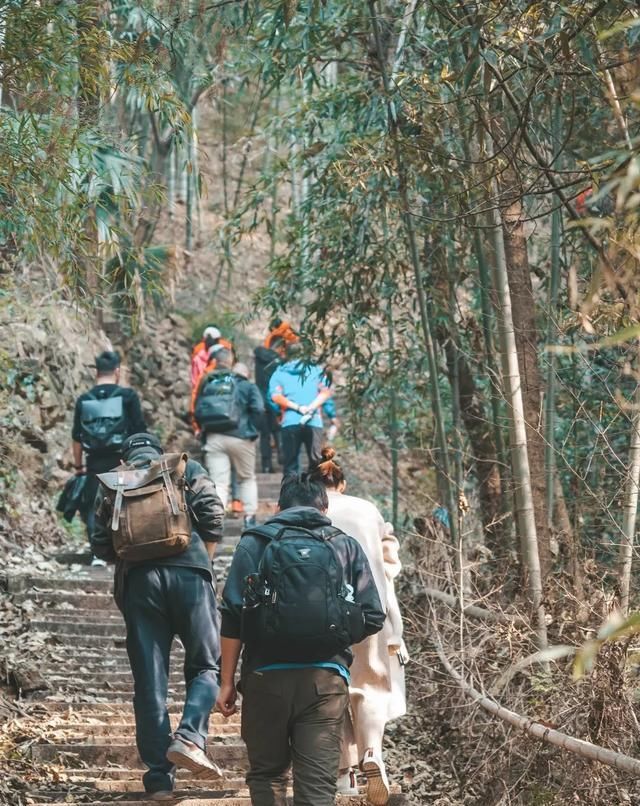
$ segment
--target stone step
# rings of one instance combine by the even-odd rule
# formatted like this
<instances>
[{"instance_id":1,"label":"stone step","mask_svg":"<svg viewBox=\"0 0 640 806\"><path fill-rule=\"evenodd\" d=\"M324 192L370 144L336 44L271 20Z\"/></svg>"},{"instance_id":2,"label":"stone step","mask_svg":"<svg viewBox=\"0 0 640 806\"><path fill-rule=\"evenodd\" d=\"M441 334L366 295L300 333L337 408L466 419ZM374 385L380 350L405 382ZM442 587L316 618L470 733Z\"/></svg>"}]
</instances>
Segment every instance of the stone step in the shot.
<instances>
[{"instance_id":1,"label":"stone step","mask_svg":"<svg viewBox=\"0 0 640 806\"><path fill-rule=\"evenodd\" d=\"M131 741L135 736L135 723L131 722L117 722L94 725L76 723L72 726L66 725L55 728L50 734L54 739L60 740L59 734L64 733L65 741L69 743L88 743L101 744L106 742L115 741L116 737ZM217 736L239 736L240 728L239 723L210 725L210 741L214 741ZM174 723L179 722L175 718Z\"/></svg>"},{"instance_id":2,"label":"stone step","mask_svg":"<svg viewBox=\"0 0 640 806\"><path fill-rule=\"evenodd\" d=\"M132 703L82 703L71 706L66 701L43 701L36 704L27 702L25 709L30 716L39 716L44 725L48 718L62 719L66 715L70 724L83 720L93 719L102 722L107 722L112 719L116 721L133 720L133 710ZM228 718L223 717L219 712L212 712L210 716L210 725L227 724L239 724L240 718L239 712ZM177 703L171 705L168 710L170 715L175 715L181 713L182 705Z\"/></svg>"},{"instance_id":3,"label":"stone step","mask_svg":"<svg viewBox=\"0 0 640 806\"><path fill-rule=\"evenodd\" d=\"M58 591L54 589L40 590L33 589L13 594L12 598L14 603L21 604L27 601L32 601L38 603L47 603L53 607L59 608L60 612L71 612L71 608L89 610L114 611L118 612L113 596L109 593L93 593Z\"/></svg>"},{"instance_id":4,"label":"stone step","mask_svg":"<svg viewBox=\"0 0 640 806\"><path fill-rule=\"evenodd\" d=\"M94 638L108 638L112 640L116 639L124 644L125 636L124 624L120 622L108 623L95 623L81 624L75 617L65 618L62 614L57 613L50 617L44 616L30 620L31 629L49 633L53 636L68 635L80 636L86 639L91 639L92 644Z\"/></svg>"},{"instance_id":5,"label":"stone step","mask_svg":"<svg viewBox=\"0 0 640 806\"><path fill-rule=\"evenodd\" d=\"M123 616L117 608L108 610L96 609L48 607L43 606L41 609L35 611L33 617L37 620L41 620L51 618L57 621L72 621L79 624L93 624L102 622L106 624L124 624Z\"/></svg>"},{"instance_id":6,"label":"stone step","mask_svg":"<svg viewBox=\"0 0 640 806\"><path fill-rule=\"evenodd\" d=\"M32 760L47 763L52 762L65 764L67 758L72 757L73 761L88 764L93 766L100 765L115 764L119 766L128 766L132 769L141 769L142 765L134 743L129 742L117 743L113 741L101 745L80 743L32 744L30 751ZM240 767L244 769L247 765L246 749L243 743L235 742L231 744L210 743L207 749L208 756L215 762L225 767Z\"/></svg>"},{"instance_id":7,"label":"stone step","mask_svg":"<svg viewBox=\"0 0 640 806\"><path fill-rule=\"evenodd\" d=\"M113 766L87 767L68 770L69 780L75 783L85 782L89 785L106 792L121 791L139 792L141 788L140 769L133 770L127 767ZM181 786L188 785L197 785L204 781L206 787L211 789L238 788L244 786L244 777L236 770L226 770L222 768L225 774L223 778L212 777L208 774L204 774L196 779L188 770L177 770L177 780Z\"/></svg>"},{"instance_id":8,"label":"stone step","mask_svg":"<svg viewBox=\"0 0 640 806\"><path fill-rule=\"evenodd\" d=\"M134 684L131 672L126 670L95 672L89 670L85 671L80 669L71 674L58 674L45 669L41 672L51 686L70 687L74 688L89 685L96 687L100 684L104 684L111 688L116 688L120 690L127 689ZM184 675L176 669L170 672L169 683L174 688L184 685Z\"/></svg>"},{"instance_id":9,"label":"stone step","mask_svg":"<svg viewBox=\"0 0 640 806\"><path fill-rule=\"evenodd\" d=\"M44 592L48 590L63 591L106 593L111 593L113 589L113 574L111 570L102 568L75 575L64 575L48 577L31 574L24 574L8 575L7 580L9 593L17 593L31 590Z\"/></svg>"},{"instance_id":10,"label":"stone step","mask_svg":"<svg viewBox=\"0 0 640 806\"><path fill-rule=\"evenodd\" d=\"M202 792L203 796L192 794L173 802L183 806L251 806L251 801L248 794L229 794L223 791L215 794ZM335 802L336 806L364 806L368 803L366 795L362 794L357 796L337 795ZM85 806L97 806L106 802L115 802L112 798L107 797L106 792L103 799L86 800L86 795L78 795L77 801L71 793L64 802L68 804L81 803ZM139 792L125 800L117 800L118 806L140 806L140 802L145 800L145 793ZM406 802L405 795L398 793L392 793L389 798L388 806L405 806ZM50 806L50 801L33 801L29 806ZM287 806L293 806L293 799L290 794L287 798Z\"/></svg>"},{"instance_id":11,"label":"stone step","mask_svg":"<svg viewBox=\"0 0 640 806\"><path fill-rule=\"evenodd\" d=\"M244 778L232 773L226 774L220 780L201 778L195 779L186 772L181 775L180 770L177 776L178 792L185 789L185 794L194 789L200 790L197 797L210 797L220 790L235 791L242 790L246 787ZM141 786L139 778L131 779L107 780L101 778L90 783L98 792L122 793L126 793L133 797L143 794L140 791ZM69 778L71 782L83 783L86 779L78 778ZM212 791L204 791L203 786ZM104 770L100 770L101 775L104 775ZM125 771L130 775L130 771Z\"/></svg>"},{"instance_id":12,"label":"stone step","mask_svg":"<svg viewBox=\"0 0 640 806\"><path fill-rule=\"evenodd\" d=\"M89 551L76 552L64 552L57 554L55 558L58 563L69 566L73 565L90 566L93 556ZM233 553L237 540L231 535L228 539L224 539L217 547L214 562L214 568L216 564L215 560L218 558L230 557ZM239 537L239 531L235 538Z\"/></svg>"},{"instance_id":13,"label":"stone step","mask_svg":"<svg viewBox=\"0 0 640 806\"><path fill-rule=\"evenodd\" d=\"M80 704L110 704L114 703L125 704L132 702L133 694L133 689L120 686L116 689L108 690L103 687L87 687L86 682L81 688L75 689L73 685L57 687L58 694L49 695L55 698L63 694L66 701L70 706L75 707ZM168 694L168 705L181 705L184 700L184 691L170 688ZM46 695L41 702L48 705L51 701Z\"/></svg>"}]
</instances>

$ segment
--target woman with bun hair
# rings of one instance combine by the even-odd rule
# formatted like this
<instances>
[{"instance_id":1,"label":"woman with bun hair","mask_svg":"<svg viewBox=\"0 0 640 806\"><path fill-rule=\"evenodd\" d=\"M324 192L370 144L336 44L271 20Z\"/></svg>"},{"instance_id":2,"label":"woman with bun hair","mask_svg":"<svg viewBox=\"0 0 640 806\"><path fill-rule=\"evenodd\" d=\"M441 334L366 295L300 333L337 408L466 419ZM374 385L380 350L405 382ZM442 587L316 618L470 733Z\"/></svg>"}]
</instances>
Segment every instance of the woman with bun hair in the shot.
<instances>
[{"instance_id":1,"label":"woman with bun hair","mask_svg":"<svg viewBox=\"0 0 640 806\"><path fill-rule=\"evenodd\" d=\"M327 515L335 526L356 539L362 547L370 564L387 617L383 630L351 648L355 659L350 669L350 718L346 726L337 792L356 795L354 767L359 764L367 779L367 799L374 806L383 806L389 800L389 785L382 757L382 744L386 722L406 713L404 665L407 656L402 636L402 620L394 588L394 580L401 570L398 552L399 545L391 524L386 523L374 504L364 499L344 494L346 482L343 470L335 459L335 449L326 446L322 451L322 459L310 473L311 478L327 486L329 505Z\"/></svg>"}]
</instances>

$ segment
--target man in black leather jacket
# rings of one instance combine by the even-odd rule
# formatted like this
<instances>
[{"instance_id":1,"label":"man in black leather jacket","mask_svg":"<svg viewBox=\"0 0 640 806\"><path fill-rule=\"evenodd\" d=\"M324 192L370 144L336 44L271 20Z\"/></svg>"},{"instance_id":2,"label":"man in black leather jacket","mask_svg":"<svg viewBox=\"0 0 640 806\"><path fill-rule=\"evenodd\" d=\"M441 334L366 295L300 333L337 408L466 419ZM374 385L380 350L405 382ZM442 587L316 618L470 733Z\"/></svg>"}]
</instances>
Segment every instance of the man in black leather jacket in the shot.
<instances>
[{"instance_id":1,"label":"man in black leather jacket","mask_svg":"<svg viewBox=\"0 0 640 806\"><path fill-rule=\"evenodd\" d=\"M217 769L205 755L209 716L218 692L219 630L212 563L216 545L222 538L223 508L213 483L202 466L188 459L185 474L187 484L186 501L192 516L192 538L189 546L181 554L137 563L122 561L116 557L112 540L109 500L99 493L95 528L91 538L92 550L97 557L116 564L114 597L124 616L127 630L127 649L134 680L134 707L138 751L148 770L143 777L145 789L153 800L171 799L174 786L176 764L194 772ZM177 634L185 649L186 700L180 724L172 738L166 701L172 641ZM141 433L128 437L123 447L124 461L142 468L163 454L161 444L153 434Z\"/></svg>"},{"instance_id":2,"label":"man in black leather jacket","mask_svg":"<svg viewBox=\"0 0 640 806\"><path fill-rule=\"evenodd\" d=\"M260 535L261 526L243 535L234 556L222 597L222 655L221 684L217 707L227 717L236 711L235 671L242 650L242 736L247 746L250 768L247 779L253 806L287 806L286 791L289 766L293 766L294 788L294 806L329 806L334 803L344 717L348 702L348 669L353 658L348 646L331 657L319 656L303 663L299 662L293 640L290 654L275 656L266 648L243 643L242 622L245 579L256 573L269 539ZM342 569L343 579L362 612L364 637L380 631L386 618L366 556L355 539L333 528L326 514L328 503L325 487L304 477L290 476L284 479L279 500L279 513L267 521L265 525L318 532L325 539L329 539Z\"/></svg>"}]
</instances>

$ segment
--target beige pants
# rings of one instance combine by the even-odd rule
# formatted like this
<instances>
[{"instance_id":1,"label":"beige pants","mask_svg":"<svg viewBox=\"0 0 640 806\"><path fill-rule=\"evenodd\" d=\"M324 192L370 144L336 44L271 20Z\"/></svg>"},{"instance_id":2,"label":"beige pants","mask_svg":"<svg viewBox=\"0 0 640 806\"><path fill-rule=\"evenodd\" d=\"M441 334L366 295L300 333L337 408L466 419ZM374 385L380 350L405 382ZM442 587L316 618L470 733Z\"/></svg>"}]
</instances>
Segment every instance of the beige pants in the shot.
<instances>
[{"instance_id":1,"label":"beige pants","mask_svg":"<svg viewBox=\"0 0 640 806\"><path fill-rule=\"evenodd\" d=\"M211 433L206 436L205 453L205 465L216 486L217 491L226 509L230 498L231 468L233 464L237 476L239 495L244 507L244 514L250 516L256 514L258 506L258 492L255 472L256 454L256 442L224 434L215 434Z\"/></svg>"}]
</instances>

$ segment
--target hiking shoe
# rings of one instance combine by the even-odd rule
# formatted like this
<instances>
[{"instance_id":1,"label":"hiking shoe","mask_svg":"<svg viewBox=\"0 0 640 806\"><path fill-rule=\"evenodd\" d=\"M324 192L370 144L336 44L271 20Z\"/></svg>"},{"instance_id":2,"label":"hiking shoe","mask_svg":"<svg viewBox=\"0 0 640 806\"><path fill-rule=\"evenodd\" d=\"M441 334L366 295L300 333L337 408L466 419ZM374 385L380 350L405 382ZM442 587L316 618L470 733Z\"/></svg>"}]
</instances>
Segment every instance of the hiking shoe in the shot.
<instances>
[{"instance_id":1,"label":"hiking shoe","mask_svg":"<svg viewBox=\"0 0 640 806\"><path fill-rule=\"evenodd\" d=\"M348 795L359 795L355 771L353 769L349 769L346 773L339 775L337 781L337 794Z\"/></svg>"},{"instance_id":2,"label":"hiking shoe","mask_svg":"<svg viewBox=\"0 0 640 806\"><path fill-rule=\"evenodd\" d=\"M197 775L201 773L208 772L212 773L217 777L222 777L222 770L208 758L205 752L192 743L184 740L176 736L168 748L166 756L168 760L180 768L184 768Z\"/></svg>"},{"instance_id":3,"label":"hiking shoe","mask_svg":"<svg viewBox=\"0 0 640 806\"><path fill-rule=\"evenodd\" d=\"M245 529L251 528L256 525L256 515L245 515L244 517L243 524Z\"/></svg>"},{"instance_id":4,"label":"hiking shoe","mask_svg":"<svg viewBox=\"0 0 640 806\"><path fill-rule=\"evenodd\" d=\"M156 801L173 801L176 797L173 791L169 790L162 790L151 793L147 793L147 800Z\"/></svg>"},{"instance_id":5,"label":"hiking shoe","mask_svg":"<svg viewBox=\"0 0 640 806\"><path fill-rule=\"evenodd\" d=\"M95 556L92 556L91 565L91 567L105 567L107 566L107 562Z\"/></svg>"},{"instance_id":6,"label":"hiking shoe","mask_svg":"<svg viewBox=\"0 0 640 806\"><path fill-rule=\"evenodd\" d=\"M386 806L389 799L389 782L386 773L384 763L380 755L376 754L370 747L365 753L361 766L367 781L367 803L373 806Z\"/></svg>"}]
</instances>

